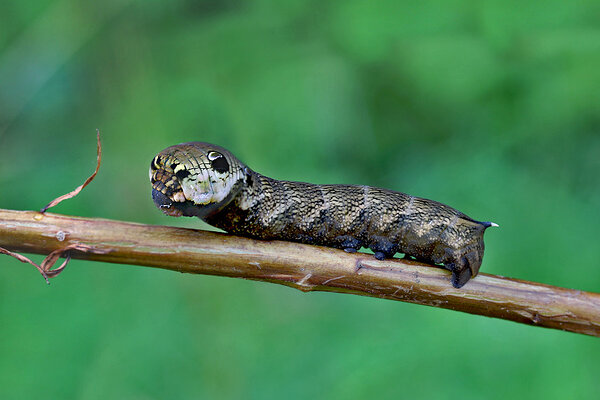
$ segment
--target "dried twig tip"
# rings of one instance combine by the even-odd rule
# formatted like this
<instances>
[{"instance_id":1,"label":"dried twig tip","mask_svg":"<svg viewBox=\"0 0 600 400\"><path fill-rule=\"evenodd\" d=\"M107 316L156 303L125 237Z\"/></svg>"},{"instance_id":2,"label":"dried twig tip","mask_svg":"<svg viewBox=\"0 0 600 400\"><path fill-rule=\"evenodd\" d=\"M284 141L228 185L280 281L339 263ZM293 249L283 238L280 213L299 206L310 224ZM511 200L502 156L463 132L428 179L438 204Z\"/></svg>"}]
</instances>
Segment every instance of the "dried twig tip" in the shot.
<instances>
[{"instance_id":1,"label":"dried twig tip","mask_svg":"<svg viewBox=\"0 0 600 400\"><path fill-rule=\"evenodd\" d=\"M80 193L82 189L86 187L95 177L100 167L101 161L101 153L102 153L100 137L100 132L97 128L97 163L96 168L93 174L81 185L72 191L57 198L50 202L50 203L40 210L41 213L45 213L48 209L53 207L57 205L64 200L66 200L74 197Z\"/></svg>"}]
</instances>

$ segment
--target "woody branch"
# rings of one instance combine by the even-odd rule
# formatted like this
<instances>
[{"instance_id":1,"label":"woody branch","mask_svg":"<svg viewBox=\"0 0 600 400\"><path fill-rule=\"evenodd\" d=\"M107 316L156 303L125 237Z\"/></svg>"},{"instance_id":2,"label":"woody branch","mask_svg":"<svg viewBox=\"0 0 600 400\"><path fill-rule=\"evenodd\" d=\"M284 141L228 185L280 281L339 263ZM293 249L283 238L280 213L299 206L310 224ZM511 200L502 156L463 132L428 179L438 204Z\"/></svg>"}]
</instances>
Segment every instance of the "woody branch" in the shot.
<instances>
[{"instance_id":1,"label":"woody branch","mask_svg":"<svg viewBox=\"0 0 600 400\"><path fill-rule=\"evenodd\" d=\"M282 284L306 291L325 291L354 294L402 301L437 307L596 336L600 336L600 294L568 289L485 274L480 274L459 290L451 286L449 271L408 260L396 259L377 261L372 255L360 253L350 254L334 249L280 241L263 241L204 231L161 226L154 226L107 220L65 216L56 214L0 209L0 246L12 251L45 254L67 249L66 253L73 258L154 267L182 272L234 277Z\"/></svg>"}]
</instances>

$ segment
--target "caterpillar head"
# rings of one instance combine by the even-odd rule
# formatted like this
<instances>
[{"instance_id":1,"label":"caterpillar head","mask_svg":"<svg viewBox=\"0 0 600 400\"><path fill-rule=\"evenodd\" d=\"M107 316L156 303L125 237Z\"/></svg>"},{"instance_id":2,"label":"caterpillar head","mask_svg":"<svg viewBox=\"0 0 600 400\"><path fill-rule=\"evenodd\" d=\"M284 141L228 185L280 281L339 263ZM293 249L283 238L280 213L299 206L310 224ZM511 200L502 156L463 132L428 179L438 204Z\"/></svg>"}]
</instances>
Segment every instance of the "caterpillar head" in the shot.
<instances>
[{"instance_id":1,"label":"caterpillar head","mask_svg":"<svg viewBox=\"0 0 600 400\"><path fill-rule=\"evenodd\" d=\"M152 186L152 195L154 203L166 214L172 216L194 216L203 217L218 211L227 205L239 191L248 171L247 167L228 151L222 147L202 142L190 142L169 147L162 151L152 160L149 173Z\"/></svg>"}]
</instances>

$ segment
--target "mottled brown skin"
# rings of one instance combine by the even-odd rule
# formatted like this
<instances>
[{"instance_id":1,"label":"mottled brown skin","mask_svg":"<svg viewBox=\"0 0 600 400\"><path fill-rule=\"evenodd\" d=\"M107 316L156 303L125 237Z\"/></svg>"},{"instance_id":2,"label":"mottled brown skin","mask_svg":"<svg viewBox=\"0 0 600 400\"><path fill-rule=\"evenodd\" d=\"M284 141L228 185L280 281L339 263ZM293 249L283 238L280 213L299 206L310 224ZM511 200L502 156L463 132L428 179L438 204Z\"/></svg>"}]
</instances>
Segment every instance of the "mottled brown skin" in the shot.
<instances>
[{"instance_id":1,"label":"mottled brown skin","mask_svg":"<svg viewBox=\"0 0 600 400\"><path fill-rule=\"evenodd\" d=\"M459 211L438 202L384 189L353 185L325 185L275 180L253 171L222 147L202 142L190 142L166 148L152 160L150 171L154 203L167 214L174 216L197 216L209 224L233 234L263 239L286 240L338 248L353 252L363 247L370 248L378 259L392 257L398 252L431 264L442 264L452 272L452 284L459 288L479 272L484 250L483 233L493 223L476 221Z\"/></svg>"}]
</instances>

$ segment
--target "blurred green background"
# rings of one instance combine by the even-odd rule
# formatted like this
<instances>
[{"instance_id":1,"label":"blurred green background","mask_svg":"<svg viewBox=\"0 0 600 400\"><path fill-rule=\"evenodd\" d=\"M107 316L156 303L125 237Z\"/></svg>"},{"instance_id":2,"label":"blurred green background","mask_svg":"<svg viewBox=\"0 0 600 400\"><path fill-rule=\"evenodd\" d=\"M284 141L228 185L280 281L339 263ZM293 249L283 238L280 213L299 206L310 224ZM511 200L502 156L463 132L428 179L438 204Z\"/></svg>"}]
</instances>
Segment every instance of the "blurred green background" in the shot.
<instances>
[{"instance_id":1,"label":"blurred green background","mask_svg":"<svg viewBox=\"0 0 600 400\"><path fill-rule=\"evenodd\" d=\"M198 140L222 144L259 172L282 179L381 186L445 202L479 219L496 221L502 227L486 233L486 257L481 271L600 293L599 245L600 172L600 1L562 2L480 1L271 1L215 0L139 1L13 0L0 3L0 208L37 209L79 184L94 168L96 127L103 131L104 159L98 178L79 196L56 207L53 212L141 222L207 228L197 220L164 217L152 204L147 172L150 160L161 149L179 142ZM155 269L76 261L47 288L36 270L4 256L0 260L0 398L168 399L301 399L424 398L428 399L599 398L600 341L594 338L427 307L346 295L319 293L305 294L275 285L224 278L178 274Z\"/></svg>"}]
</instances>

